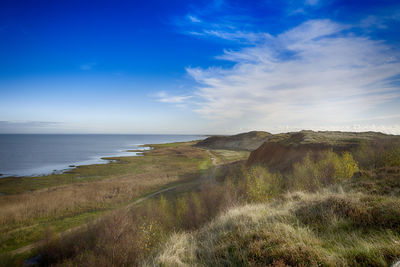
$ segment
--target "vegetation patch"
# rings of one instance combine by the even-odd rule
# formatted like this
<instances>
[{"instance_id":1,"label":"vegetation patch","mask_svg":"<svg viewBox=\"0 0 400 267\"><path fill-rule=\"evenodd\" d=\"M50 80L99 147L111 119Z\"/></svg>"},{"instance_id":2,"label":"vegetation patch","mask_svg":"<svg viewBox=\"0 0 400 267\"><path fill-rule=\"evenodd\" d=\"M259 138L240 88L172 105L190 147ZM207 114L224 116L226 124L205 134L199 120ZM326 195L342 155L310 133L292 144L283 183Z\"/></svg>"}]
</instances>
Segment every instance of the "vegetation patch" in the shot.
<instances>
[{"instance_id":1,"label":"vegetation patch","mask_svg":"<svg viewBox=\"0 0 400 267\"><path fill-rule=\"evenodd\" d=\"M72 172L52 177L9 178L13 179L11 183L3 182L4 187L0 186L0 191L12 187L14 183L20 184L12 190L22 190L17 194L4 195L0 197L0 229L1 251L8 251L41 239L46 228L51 226L58 232L86 222L87 219L97 217L105 212L128 204L138 197L147 193L164 187L169 184L176 184L190 181L198 178L200 174L211 166L210 156L206 151L192 147L192 143L182 143L178 144L158 146L147 152L141 157L126 157L118 158L114 163L86 166L76 169ZM25 190L35 184L36 188L47 187L30 192ZM73 179L70 183L64 184L63 180ZM46 183L52 179L51 185ZM57 180L62 185L56 185Z\"/></svg>"},{"instance_id":2,"label":"vegetation patch","mask_svg":"<svg viewBox=\"0 0 400 267\"><path fill-rule=\"evenodd\" d=\"M372 225L355 220L355 216L360 212L368 217L373 217L374 207L372 203L365 205L365 212L355 206L364 196L347 196L330 192L323 194L293 194L280 204L254 204L232 209L223 214L211 223L188 235L176 236L166 243L161 252L150 261L148 265L163 265L172 266L176 265L199 266L260 266L264 265L293 266L386 266L391 264L400 257L400 235L396 225L390 224L374 224L373 228L363 229ZM344 227L342 219L350 221L354 225ZM172 246L171 242L179 242L180 239L187 244L176 244ZM313 227L320 223L326 227ZM174 250L170 247L183 250L179 252ZM339 209L344 203L344 210Z\"/></svg>"}]
</instances>

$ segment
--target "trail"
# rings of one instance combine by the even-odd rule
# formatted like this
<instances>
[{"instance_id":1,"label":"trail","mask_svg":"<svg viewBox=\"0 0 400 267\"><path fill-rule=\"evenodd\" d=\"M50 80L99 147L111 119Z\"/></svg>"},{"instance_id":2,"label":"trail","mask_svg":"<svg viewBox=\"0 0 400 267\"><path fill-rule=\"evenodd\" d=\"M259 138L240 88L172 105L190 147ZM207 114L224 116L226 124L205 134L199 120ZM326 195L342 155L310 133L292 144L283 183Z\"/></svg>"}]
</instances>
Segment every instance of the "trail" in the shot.
<instances>
[{"instance_id":1,"label":"trail","mask_svg":"<svg viewBox=\"0 0 400 267\"><path fill-rule=\"evenodd\" d=\"M194 183L193 181L189 182L183 183L180 184L161 189L155 192L149 194L138 199L133 202L126 205L121 208L130 208L143 202L149 199L162 193L176 189L180 187ZM30 251L35 248L39 247L45 244L45 240L42 240L37 242L21 247L10 252L9 253L14 256L20 254ZM66 230L58 234L62 237L72 232L77 231L83 228L88 226L90 224L95 223L101 219L101 217L87 223L83 224ZM211 161L214 167L212 169L210 173L204 174L199 176L198 180L205 178L204 175L210 176L214 175L216 169L219 165L215 157L212 153L207 150L209 152Z\"/></svg>"}]
</instances>

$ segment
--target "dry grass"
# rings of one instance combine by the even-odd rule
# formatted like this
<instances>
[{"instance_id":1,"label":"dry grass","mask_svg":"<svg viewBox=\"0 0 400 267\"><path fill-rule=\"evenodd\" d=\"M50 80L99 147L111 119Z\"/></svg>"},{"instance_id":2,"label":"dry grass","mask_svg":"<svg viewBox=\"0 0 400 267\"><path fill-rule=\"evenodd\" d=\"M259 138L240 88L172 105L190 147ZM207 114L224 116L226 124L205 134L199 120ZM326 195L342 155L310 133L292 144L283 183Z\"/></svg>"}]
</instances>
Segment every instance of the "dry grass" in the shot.
<instances>
[{"instance_id":1,"label":"dry grass","mask_svg":"<svg viewBox=\"0 0 400 267\"><path fill-rule=\"evenodd\" d=\"M111 213L87 228L65 236L46 235L47 242L37 253L41 255L40 265L52 265L56 264L70 266L130 266L139 264L144 259L167 238L169 234L179 230L187 230L196 229L216 216L223 208L228 206L231 202L223 190L223 186L207 184L202 186L200 190L190 193L184 192L166 197L162 196L158 199L149 200L140 207L136 207L130 211L123 209Z\"/></svg>"},{"instance_id":2,"label":"dry grass","mask_svg":"<svg viewBox=\"0 0 400 267\"><path fill-rule=\"evenodd\" d=\"M159 253L152 259L146 262L145 265L170 266L264 266L268 265L287 266L386 266L391 264L400 257L400 230L397 225L400 217L395 218L400 210L398 200L384 199L382 204L388 212L366 224L362 219L355 220L358 214L369 217L376 217L375 210L382 210L376 206L381 200L377 200L357 206L370 196L362 194L352 195L327 192L315 194L296 193L287 196L282 200L268 204L256 204L237 207L230 210L220 216L212 222L199 230L192 233L185 233L172 236ZM392 212L396 212L393 216L389 216Z\"/></svg>"},{"instance_id":3,"label":"dry grass","mask_svg":"<svg viewBox=\"0 0 400 267\"><path fill-rule=\"evenodd\" d=\"M378 195L369 193L344 191L340 185L332 185L315 193L298 192L282 194L282 175L272 174L260 166L247 168L240 162L217 168L227 168L224 175L216 180L206 179L207 183L182 194L175 194L148 202L128 213L120 212L113 213L78 235L49 239L48 245L40 250L42 265L57 264L63 266L128 266L142 264L146 266L333 266L388 266L400 257L400 199L391 193ZM345 182L345 190L355 190L350 185L362 178L358 177ZM262 201L270 201L259 204L246 204ZM399 188L391 188L394 193ZM210 174L217 173L211 169Z\"/></svg>"},{"instance_id":4,"label":"dry grass","mask_svg":"<svg viewBox=\"0 0 400 267\"><path fill-rule=\"evenodd\" d=\"M46 226L53 225L60 231L69 227L69 221L75 224L84 223L86 219L85 215L78 221L73 219L86 214L91 215L123 205L146 193L171 183L186 181L197 177L200 171L210 166L210 159L207 152L193 147L188 144L181 144L174 146L159 146L142 157L132 157L120 158L119 162L101 166L99 164L97 172L106 171L107 175L101 179L94 179L89 181L79 182L37 190L20 194L0 196L0 230L2 234L0 236L1 250L6 251L40 238ZM96 165L88 167L92 172L96 171ZM82 170L88 171L84 167Z\"/></svg>"},{"instance_id":5,"label":"dry grass","mask_svg":"<svg viewBox=\"0 0 400 267\"><path fill-rule=\"evenodd\" d=\"M384 167L378 170L363 170L350 180L357 167L350 155L338 156L332 152L320 157L299 163L293 168L299 172L287 174L271 173L261 165L246 167L243 162L237 161L248 155L241 152L220 150L206 151L183 143L156 145L154 150L143 157L139 168L107 169L112 173L116 172L119 176L60 186L34 192L26 196L49 196L53 193L63 197L59 204L64 213L55 205L36 218L61 218L72 211L69 203L61 203L77 196L77 202L71 206L75 210L89 211L105 209L123 205L138 195L162 184L190 179L201 169L206 169L210 162L210 153L221 163L227 163L205 173L197 180L206 182L194 185L152 200L130 210L122 209L111 213L84 229L61 237L46 231L46 245L39 250L42 265L80 266L190 266L388 266L400 257L400 226L399 171L397 166ZM314 193L298 192L285 194L284 190L296 190L300 188ZM313 188L308 181L310 177L322 184ZM29 220L12 218L15 226L19 221L26 225ZM119 164L131 166L130 158L124 158ZM73 189L77 191L75 195L67 194ZM5 221L5 229L13 223ZM294 179L298 183L289 183L289 179ZM35 214L41 213L39 204Z\"/></svg>"}]
</instances>

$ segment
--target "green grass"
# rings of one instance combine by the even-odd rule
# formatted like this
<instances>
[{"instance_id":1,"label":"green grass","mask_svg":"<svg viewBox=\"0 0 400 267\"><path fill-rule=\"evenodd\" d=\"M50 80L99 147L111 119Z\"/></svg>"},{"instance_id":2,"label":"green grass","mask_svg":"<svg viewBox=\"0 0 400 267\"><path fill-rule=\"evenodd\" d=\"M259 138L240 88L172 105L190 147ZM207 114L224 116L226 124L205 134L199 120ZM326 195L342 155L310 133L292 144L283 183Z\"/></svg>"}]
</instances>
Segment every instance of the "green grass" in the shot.
<instances>
[{"instance_id":1,"label":"green grass","mask_svg":"<svg viewBox=\"0 0 400 267\"><path fill-rule=\"evenodd\" d=\"M79 166L65 173L59 174L53 174L35 177L1 178L0 181L0 193L5 194L14 194L67 184L97 181L127 174L146 172L144 167L150 164L156 164L162 167L165 163L164 157L155 155L152 154L152 151L146 151L145 153L146 157L141 156L121 157L115 157L103 158L107 160L111 160L111 162L107 164L98 164ZM150 145L145 145L154 148L176 148L184 146L190 146L196 142L179 142L177 143L160 144ZM185 160L189 162L199 160L197 159L187 159L171 155L171 161L185 163ZM205 164L201 160L198 164Z\"/></svg>"},{"instance_id":2,"label":"green grass","mask_svg":"<svg viewBox=\"0 0 400 267\"><path fill-rule=\"evenodd\" d=\"M214 149L212 150L208 150L218 159L218 163L229 163L237 161L246 160L247 160L250 154L250 152L249 151L237 150L228 150L218 149Z\"/></svg>"},{"instance_id":3,"label":"green grass","mask_svg":"<svg viewBox=\"0 0 400 267\"><path fill-rule=\"evenodd\" d=\"M98 164L79 166L76 168L65 173L59 174L53 174L35 177L19 177L15 178L13 177L0 179L0 192L3 194L15 194L56 186L74 183L88 182L110 178L132 172L138 173L143 169L140 167L148 161L131 157L120 157L118 158L106 158L117 162L111 162L107 164Z\"/></svg>"},{"instance_id":4,"label":"green grass","mask_svg":"<svg viewBox=\"0 0 400 267\"><path fill-rule=\"evenodd\" d=\"M144 147L157 148L169 148L174 147L187 146L191 146L197 143L199 141L190 141L186 142L174 142L170 143L156 144L149 144L143 145Z\"/></svg>"},{"instance_id":5,"label":"green grass","mask_svg":"<svg viewBox=\"0 0 400 267\"><path fill-rule=\"evenodd\" d=\"M175 185L184 184L196 179L212 165L209 154L205 151L192 147L193 142L152 145L153 149L138 157L130 157L110 158L114 160L112 163L83 166L79 167L67 173L47 176L19 178L10 178L0 179L0 192L8 194L1 197L0 202L3 208L19 201L28 208L36 201L48 196L49 200L46 204L60 201L61 207L64 203L57 198L59 194L73 192L81 192L78 197L93 194L93 199L90 198L84 202L79 202L64 210L60 207L56 206L54 211L45 212L41 211L37 215L33 213L29 216L22 214L23 218L13 222L0 224L0 252L10 251L37 241L41 239L45 230L50 227L56 232L61 232L102 216L105 212L125 206L139 198L150 194L158 190ZM8 215L3 209L0 213L5 223ZM104 194L104 201L98 201L95 197L100 194ZM127 187L131 187L133 191L124 191ZM114 188L118 189L118 194L114 196ZM16 214L18 210L9 214ZM96 188L102 189L99 192ZM33 206L40 209L41 207Z\"/></svg>"},{"instance_id":6,"label":"green grass","mask_svg":"<svg viewBox=\"0 0 400 267\"><path fill-rule=\"evenodd\" d=\"M30 244L38 241L42 239L44 235L46 229L50 228L57 232L62 232L66 230L83 224L93 220L104 214L106 210L94 210L75 215L70 217L58 218L57 219L51 218L47 218L34 221L29 225L18 228L13 231L10 231L6 234L1 236L1 245L0 249L1 253L8 252L12 251L16 249Z\"/></svg>"}]
</instances>

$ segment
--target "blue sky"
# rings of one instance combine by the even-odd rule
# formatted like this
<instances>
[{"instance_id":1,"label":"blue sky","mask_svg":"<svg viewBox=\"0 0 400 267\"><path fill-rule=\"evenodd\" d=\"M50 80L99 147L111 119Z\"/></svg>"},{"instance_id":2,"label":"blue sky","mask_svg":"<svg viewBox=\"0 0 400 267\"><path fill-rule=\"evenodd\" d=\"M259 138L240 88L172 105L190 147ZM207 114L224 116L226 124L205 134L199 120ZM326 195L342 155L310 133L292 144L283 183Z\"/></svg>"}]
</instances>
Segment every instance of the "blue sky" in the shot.
<instances>
[{"instance_id":1,"label":"blue sky","mask_svg":"<svg viewBox=\"0 0 400 267\"><path fill-rule=\"evenodd\" d=\"M0 133L234 133L252 130L266 130L272 132L282 132L303 129L360 131L371 130L400 134L400 3L396 1L313 0L297 1L235 1L221 0L187 1L14 1L0 1Z\"/></svg>"}]
</instances>

